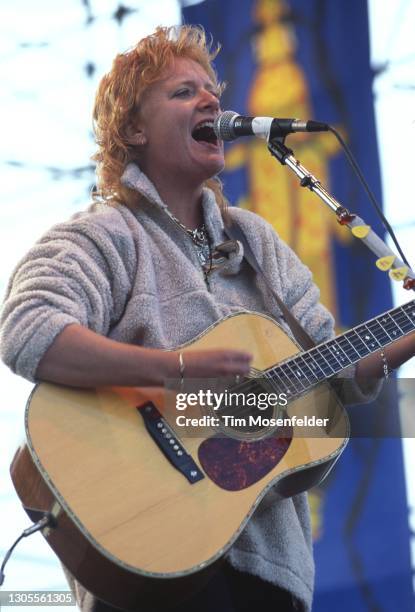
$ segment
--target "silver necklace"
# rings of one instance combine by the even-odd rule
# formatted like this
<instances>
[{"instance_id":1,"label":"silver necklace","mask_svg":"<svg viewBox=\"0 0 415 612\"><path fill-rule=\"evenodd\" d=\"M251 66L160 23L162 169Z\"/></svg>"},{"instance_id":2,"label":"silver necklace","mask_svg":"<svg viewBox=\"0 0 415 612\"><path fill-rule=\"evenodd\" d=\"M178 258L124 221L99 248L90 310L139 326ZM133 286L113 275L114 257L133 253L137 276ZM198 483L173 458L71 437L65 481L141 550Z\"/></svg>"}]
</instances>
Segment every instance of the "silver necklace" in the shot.
<instances>
[{"instance_id":1,"label":"silver necklace","mask_svg":"<svg viewBox=\"0 0 415 612\"><path fill-rule=\"evenodd\" d=\"M188 228L167 209L166 210L168 216L190 237L196 248L196 254L203 268L207 266L211 260L211 250L207 230L204 222L199 227L192 230ZM206 271L204 270L205 276L206 278Z\"/></svg>"},{"instance_id":2,"label":"silver necklace","mask_svg":"<svg viewBox=\"0 0 415 612\"><path fill-rule=\"evenodd\" d=\"M208 243L208 238L205 224L203 221L202 225L192 230L188 228L182 223L169 211L168 212L169 215L175 223L181 227L190 237L194 243L198 246L202 246Z\"/></svg>"}]
</instances>

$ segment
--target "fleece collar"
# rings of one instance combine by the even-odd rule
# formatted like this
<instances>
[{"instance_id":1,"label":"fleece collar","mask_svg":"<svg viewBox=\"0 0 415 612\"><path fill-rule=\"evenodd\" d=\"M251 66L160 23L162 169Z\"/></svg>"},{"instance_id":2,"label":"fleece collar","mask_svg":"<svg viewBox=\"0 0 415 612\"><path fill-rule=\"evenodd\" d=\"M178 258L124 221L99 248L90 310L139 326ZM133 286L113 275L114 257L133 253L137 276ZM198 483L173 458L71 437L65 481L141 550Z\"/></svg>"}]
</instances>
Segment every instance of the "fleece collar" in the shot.
<instances>
[{"instance_id":1,"label":"fleece collar","mask_svg":"<svg viewBox=\"0 0 415 612\"><path fill-rule=\"evenodd\" d=\"M168 207L162 200L154 185L136 163L129 163L121 177L121 181L123 185L138 192L146 198L146 200L160 209L166 211ZM212 244L216 246L224 241L224 225L220 210L216 202L215 195L211 189L204 187L202 194L202 206L205 225L210 237ZM238 273L243 256L243 247L239 242L239 252L230 254L228 263L222 268L222 272L226 274L233 274Z\"/></svg>"}]
</instances>

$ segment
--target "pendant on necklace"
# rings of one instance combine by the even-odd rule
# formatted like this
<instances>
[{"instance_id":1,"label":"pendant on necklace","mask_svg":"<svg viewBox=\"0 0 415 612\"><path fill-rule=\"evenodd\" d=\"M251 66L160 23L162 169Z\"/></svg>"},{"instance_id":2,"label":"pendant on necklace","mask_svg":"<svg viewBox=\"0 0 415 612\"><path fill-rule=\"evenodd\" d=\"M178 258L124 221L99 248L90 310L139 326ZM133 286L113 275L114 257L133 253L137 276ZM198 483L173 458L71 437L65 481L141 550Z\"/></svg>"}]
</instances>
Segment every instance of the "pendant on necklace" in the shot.
<instances>
[{"instance_id":1,"label":"pendant on necklace","mask_svg":"<svg viewBox=\"0 0 415 612\"><path fill-rule=\"evenodd\" d=\"M194 229L195 230L186 230L188 231L190 236L195 243L204 244L207 240L206 232L205 229L204 224L202 227Z\"/></svg>"}]
</instances>

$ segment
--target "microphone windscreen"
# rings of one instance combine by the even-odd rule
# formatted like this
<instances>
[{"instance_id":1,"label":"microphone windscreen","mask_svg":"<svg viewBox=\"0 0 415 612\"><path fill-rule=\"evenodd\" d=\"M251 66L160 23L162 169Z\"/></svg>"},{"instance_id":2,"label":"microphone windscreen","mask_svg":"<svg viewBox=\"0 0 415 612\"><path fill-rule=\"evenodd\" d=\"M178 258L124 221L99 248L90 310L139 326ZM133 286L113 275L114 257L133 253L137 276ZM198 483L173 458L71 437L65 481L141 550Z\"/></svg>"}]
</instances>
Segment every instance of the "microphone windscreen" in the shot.
<instances>
[{"instance_id":1,"label":"microphone windscreen","mask_svg":"<svg viewBox=\"0 0 415 612\"><path fill-rule=\"evenodd\" d=\"M235 135L233 129L233 125L235 118L239 116L236 112L229 110L224 112L216 118L213 128L216 135L219 139L226 141L230 141L234 139Z\"/></svg>"}]
</instances>

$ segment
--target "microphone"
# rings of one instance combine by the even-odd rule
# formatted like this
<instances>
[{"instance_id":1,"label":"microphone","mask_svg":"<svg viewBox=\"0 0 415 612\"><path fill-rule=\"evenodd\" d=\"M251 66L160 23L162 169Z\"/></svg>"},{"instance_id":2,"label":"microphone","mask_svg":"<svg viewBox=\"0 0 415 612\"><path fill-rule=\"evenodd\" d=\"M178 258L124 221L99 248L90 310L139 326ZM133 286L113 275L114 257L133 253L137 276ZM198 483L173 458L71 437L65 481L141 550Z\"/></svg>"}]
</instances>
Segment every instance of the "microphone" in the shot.
<instances>
[{"instance_id":1,"label":"microphone","mask_svg":"<svg viewBox=\"0 0 415 612\"><path fill-rule=\"evenodd\" d=\"M268 140L274 137L283 137L291 133L298 132L318 132L330 130L328 124L318 122L310 120L304 121L292 118L251 117L242 116L233 111L228 110L224 112L216 118L213 128L217 138L226 141L231 141L241 136L248 136L253 135Z\"/></svg>"}]
</instances>

